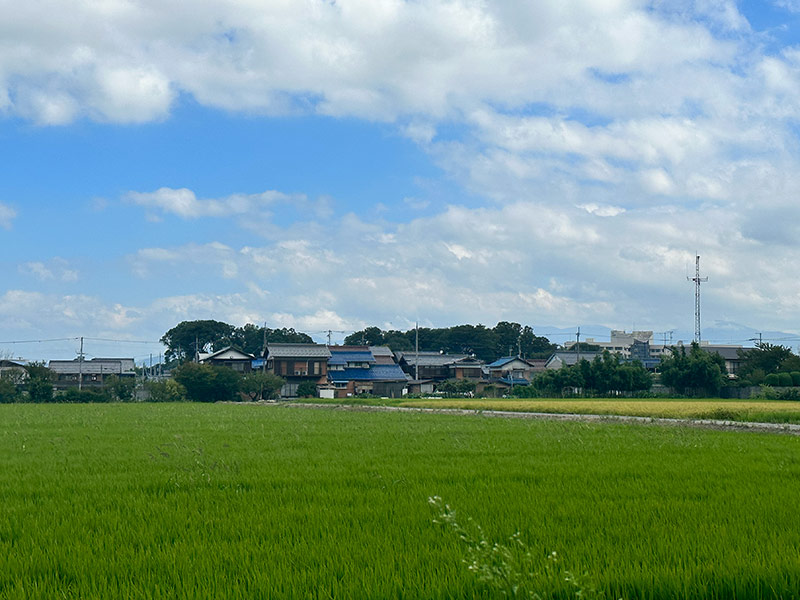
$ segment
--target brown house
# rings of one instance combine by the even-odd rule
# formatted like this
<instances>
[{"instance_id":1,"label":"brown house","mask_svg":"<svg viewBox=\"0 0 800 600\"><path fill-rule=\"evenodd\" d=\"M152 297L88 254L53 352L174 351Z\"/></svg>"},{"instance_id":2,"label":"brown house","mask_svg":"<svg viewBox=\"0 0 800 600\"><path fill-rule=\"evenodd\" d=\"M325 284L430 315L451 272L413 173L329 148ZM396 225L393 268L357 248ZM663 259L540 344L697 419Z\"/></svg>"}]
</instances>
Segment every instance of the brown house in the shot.
<instances>
[{"instance_id":1,"label":"brown house","mask_svg":"<svg viewBox=\"0 0 800 600\"><path fill-rule=\"evenodd\" d=\"M304 381L310 381L318 385L327 384L328 364L331 354L327 346L320 344L268 344L265 352L266 370L285 379L286 383L281 390L281 397L297 397L297 387Z\"/></svg>"}]
</instances>

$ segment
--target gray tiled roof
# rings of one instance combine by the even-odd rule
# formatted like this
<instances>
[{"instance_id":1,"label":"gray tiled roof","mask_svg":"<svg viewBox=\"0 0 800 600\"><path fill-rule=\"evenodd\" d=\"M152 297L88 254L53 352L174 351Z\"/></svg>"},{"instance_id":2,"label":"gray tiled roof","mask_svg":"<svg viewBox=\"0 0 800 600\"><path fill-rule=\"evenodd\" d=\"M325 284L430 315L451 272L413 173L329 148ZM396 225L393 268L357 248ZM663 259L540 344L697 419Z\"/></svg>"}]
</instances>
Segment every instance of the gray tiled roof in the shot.
<instances>
[{"instance_id":1,"label":"gray tiled roof","mask_svg":"<svg viewBox=\"0 0 800 600\"><path fill-rule=\"evenodd\" d=\"M135 364L133 358L94 358L96 359L82 361L82 366L78 360L53 360L49 361L48 367L57 374L77 374L81 372L85 374L131 374L135 372Z\"/></svg>"},{"instance_id":2,"label":"gray tiled roof","mask_svg":"<svg viewBox=\"0 0 800 600\"><path fill-rule=\"evenodd\" d=\"M419 352L418 362L415 351L398 352L398 360L404 360L409 365L417 364L420 366L445 366L466 358L466 354L441 354L437 352Z\"/></svg>"},{"instance_id":3,"label":"gray tiled roof","mask_svg":"<svg viewBox=\"0 0 800 600\"><path fill-rule=\"evenodd\" d=\"M267 344L267 354L268 358L330 358L331 354L327 346L320 344Z\"/></svg>"}]
</instances>

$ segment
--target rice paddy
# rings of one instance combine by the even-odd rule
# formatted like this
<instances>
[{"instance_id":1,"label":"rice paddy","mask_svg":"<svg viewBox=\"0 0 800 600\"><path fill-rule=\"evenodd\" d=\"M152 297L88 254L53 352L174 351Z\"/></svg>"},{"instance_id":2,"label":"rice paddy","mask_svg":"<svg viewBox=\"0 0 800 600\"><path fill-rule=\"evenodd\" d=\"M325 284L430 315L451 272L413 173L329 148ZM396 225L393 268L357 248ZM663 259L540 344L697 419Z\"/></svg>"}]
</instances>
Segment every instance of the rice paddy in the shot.
<instances>
[{"instance_id":1,"label":"rice paddy","mask_svg":"<svg viewBox=\"0 0 800 600\"><path fill-rule=\"evenodd\" d=\"M502 561L531 567L517 573L523 587L545 598L575 594L548 575L546 557L555 550L564 569L582 578L585 595L609 598L792 598L800 593L800 439L788 436L624 425L524 421L431 414L359 412L222 404L0 405L0 598L502 598L497 582L481 578L467 568L471 547L440 522L442 514L427 501L437 495L452 508L462 526L509 551ZM522 545L508 540L518 531Z\"/></svg>"},{"instance_id":2,"label":"rice paddy","mask_svg":"<svg viewBox=\"0 0 800 600\"><path fill-rule=\"evenodd\" d=\"M700 400L661 399L657 400L637 399L459 399L445 398L439 399L408 400L395 403L400 406L413 407L457 408L477 410L498 410L571 414L616 415L692 419L714 419L750 422L785 423L800 423L800 402L795 401L706 399Z\"/></svg>"}]
</instances>

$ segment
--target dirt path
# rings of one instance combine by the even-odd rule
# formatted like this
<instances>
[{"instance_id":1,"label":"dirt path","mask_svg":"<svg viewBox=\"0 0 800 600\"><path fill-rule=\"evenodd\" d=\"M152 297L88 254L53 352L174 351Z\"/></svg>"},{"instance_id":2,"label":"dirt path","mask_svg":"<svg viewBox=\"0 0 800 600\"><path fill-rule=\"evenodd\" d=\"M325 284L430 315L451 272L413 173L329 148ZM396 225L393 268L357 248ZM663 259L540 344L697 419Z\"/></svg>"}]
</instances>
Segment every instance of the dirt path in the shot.
<instances>
[{"instance_id":1,"label":"dirt path","mask_svg":"<svg viewBox=\"0 0 800 600\"><path fill-rule=\"evenodd\" d=\"M301 403L290 402L286 403L262 403L271 407L341 410L359 412L401 412L443 414L503 418L530 419L564 421L622 423L631 424L690 427L709 429L746 431L783 434L800 436L800 424L766 423L703 419L686 419L615 415L574 414L488 410L440 408L420 408L385 406Z\"/></svg>"}]
</instances>

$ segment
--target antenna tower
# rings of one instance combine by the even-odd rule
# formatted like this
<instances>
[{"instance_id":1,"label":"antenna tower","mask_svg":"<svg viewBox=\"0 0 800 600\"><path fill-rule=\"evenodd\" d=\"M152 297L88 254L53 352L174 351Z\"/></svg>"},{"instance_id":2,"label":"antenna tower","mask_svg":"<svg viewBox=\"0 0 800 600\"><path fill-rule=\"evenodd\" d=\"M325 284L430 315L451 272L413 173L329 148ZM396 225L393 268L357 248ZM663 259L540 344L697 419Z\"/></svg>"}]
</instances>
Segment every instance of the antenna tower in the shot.
<instances>
[{"instance_id":1,"label":"antenna tower","mask_svg":"<svg viewBox=\"0 0 800 600\"><path fill-rule=\"evenodd\" d=\"M699 344L701 340L701 328L700 305L700 291L701 283L708 281L708 277L700 277L700 256L696 254L696 270L695 277L691 278L687 276L687 280L695 282L695 332L694 341Z\"/></svg>"}]
</instances>

